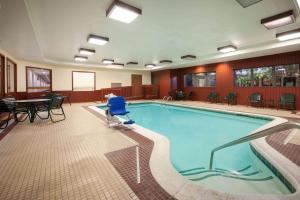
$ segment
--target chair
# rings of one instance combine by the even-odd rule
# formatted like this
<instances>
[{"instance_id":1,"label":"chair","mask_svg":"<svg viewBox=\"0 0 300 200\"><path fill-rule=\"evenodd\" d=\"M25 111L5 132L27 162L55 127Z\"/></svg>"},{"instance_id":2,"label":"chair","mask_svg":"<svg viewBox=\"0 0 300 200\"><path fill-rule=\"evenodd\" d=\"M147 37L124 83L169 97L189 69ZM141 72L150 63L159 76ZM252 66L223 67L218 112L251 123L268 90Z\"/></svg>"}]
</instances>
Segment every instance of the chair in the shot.
<instances>
[{"instance_id":1,"label":"chair","mask_svg":"<svg viewBox=\"0 0 300 200\"><path fill-rule=\"evenodd\" d=\"M219 100L219 96L216 91L211 91L213 92L210 92L207 98L211 103L215 102L216 104Z\"/></svg>"},{"instance_id":2,"label":"chair","mask_svg":"<svg viewBox=\"0 0 300 200\"><path fill-rule=\"evenodd\" d=\"M0 100L0 129L5 129L8 125L9 122L12 116L11 117L12 112L10 108L9 108L4 100Z\"/></svg>"},{"instance_id":3,"label":"chair","mask_svg":"<svg viewBox=\"0 0 300 200\"><path fill-rule=\"evenodd\" d=\"M286 108L290 110L295 110L296 108L296 99L294 94L289 93L285 93L281 95L279 100L278 107L281 108Z\"/></svg>"},{"instance_id":4,"label":"chair","mask_svg":"<svg viewBox=\"0 0 300 200\"><path fill-rule=\"evenodd\" d=\"M192 100L193 92L194 91L190 91L186 97L185 99L188 100Z\"/></svg>"},{"instance_id":5,"label":"chair","mask_svg":"<svg viewBox=\"0 0 300 200\"><path fill-rule=\"evenodd\" d=\"M55 97L63 97L67 100L70 105L71 105L71 102L69 96L62 96L62 95L55 92L48 92L42 95L42 97L46 99L53 99Z\"/></svg>"},{"instance_id":6,"label":"chair","mask_svg":"<svg viewBox=\"0 0 300 200\"><path fill-rule=\"evenodd\" d=\"M185 94L181 91L176 91L176 100L183 100L185 98Z\"/></svg>"},{"instance_id":7,"label":"chair","mask_svg":"<svg viewBox=\"0 0 300 200\"><path fill-rule=\"evenodd\" d=\"M262 106L263 99L262 98L262 94L257 92L256 93L252 93L249 97L249 104L252 106Z\"/></svg>"},{"instance_id":8,"label":"chair","mask_svg":"<svg viewBox=\"0 0 300 200\"><path fill-rule=\"evenodd\" d=\"M107 115L107 121L109 126L110 126L114 116L126 116L128 119L128 121L125 121L124 124L132 124L135 122L129 118L127 114L130 112L126 110L126 103L124 97L120 96L115 96L117 97L112 97L108 99L108 105L107 103L108 109L106 113ZM119 120L117 124L120 124Z\"/></svg>"},{"instance_id":9,"label":"chair","mask_svg":"<svg viewBox=\"0 0 300 200\"><path fill-rule=\"evenodd\" d=\"M29 116L29 110L23 105L18 105L12 101L16 100L15 99L14 97L8 97L10 98L5 98L1 100L6 104L6 105L15 120L15 122L24 122ZM18 117L19 113L20 114L24 115L25 113L25 119L24 117L21 121Z\"/></svg>"},{"instance_id":10,"label":"chair","mask_svg":"<svg viewBox=\"0 0 300 200\"><path fill-rule=\"evenodd\" d=\"M227 105L233 105L237 104L237 94L235 92L232 92L228 93L229 94L225 97L225 101L229 104Z\"/></svg>"},{"instance_id":11,"label":"chair","mask_svg":"<svg viewBox=\"0 0 300 200\"><path fill-rule=\"evenodd\" d=\"M45 120L50 118L53 123L54 123L65 120L66 118L66 116L64 110L62 106L65 97L61 96L55 96L57 97L53 97L51 101L49 102L38 105L36 109L37 109L36 114L40 119ZM63 119L62 119L55 121L52 116L53 115L58 115L63 116ZM47 116L46 117L42 117L39 113L41 113L42 112L47 112ZM54 110L58 110L62 111L60 113L54 112L53 112Z\"/></svg>"}]
</instances>

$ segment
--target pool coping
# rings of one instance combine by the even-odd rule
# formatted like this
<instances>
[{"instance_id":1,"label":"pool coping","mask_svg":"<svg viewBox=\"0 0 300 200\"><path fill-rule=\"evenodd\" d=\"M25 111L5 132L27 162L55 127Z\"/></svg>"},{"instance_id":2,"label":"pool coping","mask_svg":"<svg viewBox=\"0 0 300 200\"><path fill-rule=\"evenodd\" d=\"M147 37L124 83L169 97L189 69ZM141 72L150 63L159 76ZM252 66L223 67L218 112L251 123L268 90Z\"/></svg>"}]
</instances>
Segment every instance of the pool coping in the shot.
<instances>
[{"instance_id":1,"label":"pool coping","mask_svg":"<svg viewBox=\"0 0 300 200\"><path fill-rule=\"evenodd\" d=\"M177 172L171 163L170 156L170 146L168 138L160 134L135 124L131 126L134 131L150 139L154 142L154 146L150 160L150 168L153 175L157 182L171 195L179 199L232 199L237 200L242 199L246 200L255 199L267 200L280 199L289 199L293 200L300 199L300 168L274 149L266 141L264 137L251 142L251 145L264 157L295 187L296 191L295 193L286 195L276 195L266 194L262 195L258 194L235 194L219 191L203 186L197 184L185 178ZM264 125L249 134L289 121L281 117L243 112L231 111L220 109L207 108L198 106L184 105L176 103L166 103L170 105L211 111L215 111L233 114L239 114L257 117L270 118L274 120ZM105 112L95 106L90 106L89 108L105 116ZM161 103L156 101L141 101L140 103ZM279 164L284 162L284 167Z\"/></svg>"}]
</instances>

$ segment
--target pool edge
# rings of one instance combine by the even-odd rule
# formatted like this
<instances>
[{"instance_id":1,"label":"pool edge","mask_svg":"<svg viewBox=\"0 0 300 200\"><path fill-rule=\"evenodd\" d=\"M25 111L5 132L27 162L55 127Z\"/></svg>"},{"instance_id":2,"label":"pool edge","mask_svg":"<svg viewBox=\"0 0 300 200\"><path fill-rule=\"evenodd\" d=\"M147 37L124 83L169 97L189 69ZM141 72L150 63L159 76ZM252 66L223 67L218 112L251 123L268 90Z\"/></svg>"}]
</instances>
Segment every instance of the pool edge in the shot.
<instances>
[{"instance_id":1,"label":"pool edge","mask_svg":"<svg viewBox=\"0 0 300 200\"><path fill-rule=\"evenodd\" d=\"M264 138L259 139L260 142L252 141L251 143L257 151L263 155L270 162L286 177L296 189L296 193L285 195L274 195L246 194L248 195L227 193L208 188L207 187L198 185L180 175L175 169L171 163L170 156L170 146L168 138L160 134L137 125L132 125L135 132L144 136L150 139L154 142L154 146L150 160L150 169L155 179L168 193L179 199L196 199L200 198L215 199L254 199L252 198L265 200L270 199L300 199L299 187L300 177L295 179L295 174L290 175L290 171L278 166L278 164L273 160L280 154L283 158L285 162L289 160L275 150L266 142ZM278 117L268 115L256 114L252 113L231 111L219 109L208 108L197 106L192 106L175 103L166 103L172 105L191 108L222 112L234 114L240 114L274 119L272 121L262 126L251 133L286 122L289 120ZM274 158L270 158L264 155L264 150L266 146L269 151L273 150L272 154ZM160 103L156 101L141 101L140 103ZM102 111L95 106L90 106L93 107L100 112ZM104 112L102 112L103 116Z\"/></svg>"}]
</instances>

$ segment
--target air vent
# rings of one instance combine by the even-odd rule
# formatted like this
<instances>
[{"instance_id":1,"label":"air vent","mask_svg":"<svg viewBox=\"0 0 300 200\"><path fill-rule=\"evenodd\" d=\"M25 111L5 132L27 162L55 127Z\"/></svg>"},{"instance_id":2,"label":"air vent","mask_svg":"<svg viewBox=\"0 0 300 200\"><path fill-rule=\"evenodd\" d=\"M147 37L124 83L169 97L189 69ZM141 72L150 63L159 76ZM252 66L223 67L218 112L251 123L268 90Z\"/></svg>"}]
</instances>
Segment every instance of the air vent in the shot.
<instances>
[{"instance_id":1,"label":"air vent","mask_svg":"<svg viewBox=\"0 0 300 200\"><path fill-rule=\"evenodd\" d=\"M245 8L255 4L263 0L236 0L241 6Z\"/></svg>"}]
</instances>

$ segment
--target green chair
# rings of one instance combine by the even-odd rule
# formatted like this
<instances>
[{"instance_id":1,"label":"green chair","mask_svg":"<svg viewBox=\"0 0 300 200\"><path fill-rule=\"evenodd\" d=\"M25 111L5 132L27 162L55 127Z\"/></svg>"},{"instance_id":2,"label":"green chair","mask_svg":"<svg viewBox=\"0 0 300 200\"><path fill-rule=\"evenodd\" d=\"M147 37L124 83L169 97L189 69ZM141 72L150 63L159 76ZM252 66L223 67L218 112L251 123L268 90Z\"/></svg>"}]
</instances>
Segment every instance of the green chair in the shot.
<instances>
[{"instance_id":1,"label":"green chair","mask_svg":"<svg viewBox=\"0 0 300 200\"><path fill-rule=\"evenodd\" d=\"M262 94L257 92L253 93L249 96L249 104L252 106L262 106L262 101L263 103L262 98Z\"/></svg>"},{"instance_id":2,"label":"green chair","mask_svg":"<svg viewBox=\"0 0 300 200\"><path fill-rule=\"evenodd\" d=\"M53 123L55 123L66 119L65 113L62 106L65 97L61 96L55 96L57 97L53 97L51 101L37 106L37 113L36 113L39 118L43 120L48 119L50 118ZM53 115L59 115L63 116L63 118L59 120L55 121L52 116ZM42 117L39 113L41 113L42 112L46 112L47 114L47 116L46 117ZM60 113L56 112L52 112L55 110L60 110Z\"/></svg>"},{"instance_id":3,"label":"green chair","mask_svg":"<svg viewBox=\"0 0 300 200\"><path fill-rule=\"evenodd\" d=\"M216 91L211 91L213 92L210 92L207 98L211 103L215 102L216 104L219 100L219 96Z\"/></svg>"},{"instance_id":4,"label":"green chair","mask_svg":"<svg viewBox=\"0 0 300 200\"><path fill-rule=\"evenodd\" d=\"M225 101L229 104L227 105L236 105L237 103L237 94L235 92L232 92L228 93L229 94L225 97Z\"/></svg>"},{"instance_id":5,"label":"green chair","mask_svg":"<svg viewBox=\"0 0 300 200\"><path fill-rule=\"evenodd\" d=\"M176 91L176 100L184 100L185 98L185 93L184 95L183 91Z\"/></svg>"},{"instance_id":6,"label":"green chair","mask_svg":"<svg viewBox=\"0 0 300 200\"><path fill-rule=\"evenodd\" d=\"M296 98L294 94L289 93L285 93L281 95L278 103L278 107L281 108L285 108L291 110L295 110L296 108Z\"/></svg>"}]
</instances>

